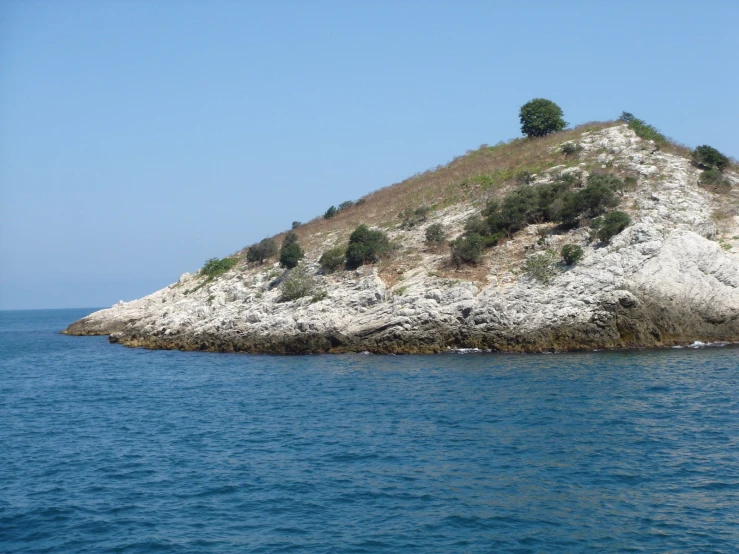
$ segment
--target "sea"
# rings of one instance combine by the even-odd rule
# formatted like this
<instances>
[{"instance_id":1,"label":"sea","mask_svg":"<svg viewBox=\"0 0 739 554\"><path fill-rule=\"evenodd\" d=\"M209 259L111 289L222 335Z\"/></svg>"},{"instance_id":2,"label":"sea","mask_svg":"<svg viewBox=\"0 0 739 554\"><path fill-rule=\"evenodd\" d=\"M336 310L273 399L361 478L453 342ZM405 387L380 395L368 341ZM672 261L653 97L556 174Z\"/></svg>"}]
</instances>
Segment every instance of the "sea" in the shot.
<instances>
[{"instance_id":1,"label":"sea","mask_svg":"<svg viewBox=\"0 0 739 554\"><path fill-rule=\"evenodd\" d=\"M461 352L423 356L323 355L286 357L130 349L109 343L106 337L68 337L58 332L92 310L0 311L0 552L7 553L206 553L332 553L739 552L739 348L695 344L693 348L537 355Z\"/></svg>"}]
</instances>

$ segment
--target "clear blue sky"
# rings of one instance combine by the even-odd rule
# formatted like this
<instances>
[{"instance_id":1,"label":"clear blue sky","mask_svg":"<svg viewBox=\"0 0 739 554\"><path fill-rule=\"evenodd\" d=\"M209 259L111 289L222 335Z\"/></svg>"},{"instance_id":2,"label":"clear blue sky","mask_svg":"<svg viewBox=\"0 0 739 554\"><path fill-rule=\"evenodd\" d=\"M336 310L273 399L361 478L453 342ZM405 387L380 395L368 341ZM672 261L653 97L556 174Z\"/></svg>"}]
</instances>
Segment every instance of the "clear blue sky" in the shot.
<instances>
[{"instance_id":1,"label":"clear blue sky","mask_svg":"<svg viewBox=\"0 0 739 554\"><path fill-rule=\"evenodd\" d=\"M182 272L197 270L208 257L223 256L288 227L293 220L308 221L332 205L404 179L479 146L519 136L518 108L532 97L546 97L558 103L571 123L611 119L628 110L689 147L707 143L732 156L739 157L739 1L472 2L456 1L252 1L0 1L0 309L104 306L145 295L176 280Z\"/></svg>"}]
</instances>

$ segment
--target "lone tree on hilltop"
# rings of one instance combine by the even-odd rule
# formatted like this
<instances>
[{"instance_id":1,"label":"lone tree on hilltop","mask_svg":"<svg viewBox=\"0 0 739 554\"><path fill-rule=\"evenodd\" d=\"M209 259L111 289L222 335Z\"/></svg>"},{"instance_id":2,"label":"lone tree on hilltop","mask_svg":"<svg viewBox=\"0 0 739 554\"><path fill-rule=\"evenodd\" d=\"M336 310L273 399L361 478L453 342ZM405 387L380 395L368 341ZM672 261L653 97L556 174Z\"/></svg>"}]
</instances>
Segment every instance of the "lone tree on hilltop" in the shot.
<instances>
[{"instance_id":1,"label":"lone tree on hilltop","mask_svg":"<svg viewBox=\"0 0 739 554\"><path fill-rule=\"evenodd\" d=\"M563 130L568 124L562 119L563 113L562 109L556 104L549 100L541 98L536 98L523 105L520 110L520 120L522 133L529 137L536 137L545 136L551 133Z\"/></svg>"}]
</instances>

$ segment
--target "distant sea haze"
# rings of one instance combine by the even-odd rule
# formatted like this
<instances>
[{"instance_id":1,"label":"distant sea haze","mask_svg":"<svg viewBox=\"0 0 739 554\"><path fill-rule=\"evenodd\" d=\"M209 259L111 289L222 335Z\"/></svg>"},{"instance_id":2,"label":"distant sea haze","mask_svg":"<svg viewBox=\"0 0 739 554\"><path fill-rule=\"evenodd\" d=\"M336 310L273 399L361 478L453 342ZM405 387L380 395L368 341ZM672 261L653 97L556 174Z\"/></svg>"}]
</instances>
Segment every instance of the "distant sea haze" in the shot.
<instances>
[{"instance_id":1,"label":"distant sea haze","mask_svg":"<svg viewBox=\"0 0 739 554\"><path fill-rule=\"evenodd\" d=\"M0 552L310 552L424 552L738 552L739 541L739 349L727 347L543 355L453 354L426 356L351 355L280 357L129 349L108 343L106 337L69 337L57 332L88 313L84 310L0 312Z\"/></svg>"}]
</instances>

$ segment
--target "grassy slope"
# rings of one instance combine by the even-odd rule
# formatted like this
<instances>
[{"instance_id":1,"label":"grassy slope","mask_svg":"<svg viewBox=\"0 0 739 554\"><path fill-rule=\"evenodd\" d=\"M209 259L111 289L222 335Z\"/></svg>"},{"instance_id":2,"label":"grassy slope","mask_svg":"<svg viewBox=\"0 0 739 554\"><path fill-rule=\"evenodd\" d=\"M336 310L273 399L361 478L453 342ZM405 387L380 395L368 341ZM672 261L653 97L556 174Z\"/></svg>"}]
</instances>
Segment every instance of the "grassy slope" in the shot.
<instances>
[{"instance_id":1,"label":"grassy slope","mask_svg":"<svg viewBox=\"0 0 739 554\"><path fill-rule=\"evenodd\" d=\"M551 147L566 141L577 139L584 131L601 129L618 124L615 122L583 124L573 129L535 139L519 138L493 146L485 146L458 157L447 164L413 176L401 182L380 189L364 197L365 202L340 212L334 217L327 220L319 216L296 229L301 244L307 249L317 247L328 233L335 233L344 240L358 224L364 223L368 225L388 228L399 223L398 215L406 208L415 208L423 204L439 209L458 203L484 204L487 199L498 195L515 183L515 175L521 171L537 172L561 164L578 164L576 157L568 158L559 152L550 152ZM280 243L286 232L273 237ZM247 247L236 254L245 255Z\"/></svg>"},{"instance_id":2,"label":"grassy slope","mask_svg":"<svg viewBox=\"0 0 739 554\"><path fill-rule=\"evenodd\" d=\"M482 207L488 199L501 196L516 185L516 175L524 171L535 173L560 165L573 166L582 162L575 156L567 156L553 147L569 140L576 141L584 131L594 131L622 124L616 121L586 123L569 130L538 138L518 138L492 146L485 146L458 157L446 164L413 176L401 182L382 188L363 197L364 203L350 207L328 220L319 216L296 229L299 241L310 257L317 257L331 244L346 244L349 235L356 226L362 223L387 229L397 228L400 221L398 216L405 209L426 205L438 210L455 205ZM659 147L663 151L689 157L690 149L671 141ZM279 244L287 231L273 237ZM245 256L247 247L236 253L241 259ZM343 199L336 199L336 206ZM731 170L737 170L735 163Z\"/></svg>"}]
</instances>

